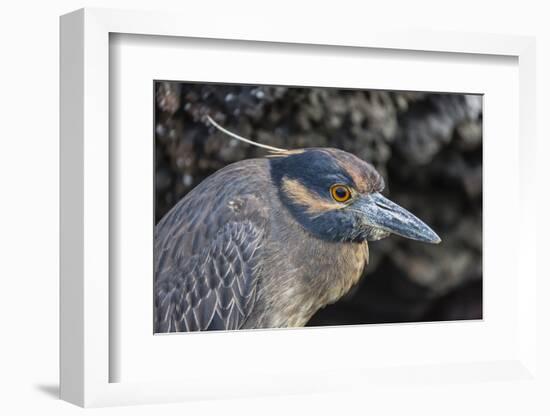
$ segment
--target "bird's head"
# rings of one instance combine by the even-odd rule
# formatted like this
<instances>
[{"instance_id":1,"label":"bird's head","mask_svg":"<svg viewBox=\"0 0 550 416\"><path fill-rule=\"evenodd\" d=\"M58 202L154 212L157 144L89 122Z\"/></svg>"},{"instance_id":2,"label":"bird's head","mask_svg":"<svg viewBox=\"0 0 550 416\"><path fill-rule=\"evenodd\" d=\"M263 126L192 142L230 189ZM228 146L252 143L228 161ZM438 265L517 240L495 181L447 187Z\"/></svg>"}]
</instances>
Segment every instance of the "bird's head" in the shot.
<instances>
[{"instance_id":1,"label":"bird's head","mask_svg":"<svg viewBox=\"0 0 550 416\"><path fill-rule=\"evenodd\" d=\"M428 226L408 211L383 196L384 181L373 166L351 154L341 150L328 148L314 148L295 150L287 150L255 142L240 136L222 127L207 114L206 120L217 129L236 139L252 145L266 149L272 153L270 163L271 175L283 204L303 227L317 237L325 240L339 242L358 242L379 240L393 233L406 238L436 244L441 241L437 234Z\"/></svg>"},{"instance_id":2,"label":"bird's head","mask_svg":"<svg viewBox=\"0 0 550 416\"><path fill-rule=\"evenodd\" d=\"M373 166L351 154L341 150L325 148L313 148L289 152L269 159L272 179L278 189L279 197L299 224L315 236L328 241L351 242L373 241L386 237L391 233L404 237L430 243L437 243L441 241L437 234L423 222L405 209L380 194L384 187L383 179Z\"/></svg>"}]
</instances>

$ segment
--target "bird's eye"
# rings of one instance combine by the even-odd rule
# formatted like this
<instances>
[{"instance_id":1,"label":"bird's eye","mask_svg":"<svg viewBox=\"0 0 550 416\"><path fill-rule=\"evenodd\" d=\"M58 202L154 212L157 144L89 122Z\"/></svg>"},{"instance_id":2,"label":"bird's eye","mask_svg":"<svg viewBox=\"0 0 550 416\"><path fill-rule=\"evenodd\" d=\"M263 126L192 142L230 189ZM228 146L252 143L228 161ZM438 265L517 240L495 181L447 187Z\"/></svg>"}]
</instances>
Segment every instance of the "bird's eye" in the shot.
<instances>
[{"instance_id":1,"label":"bird's eye","mask_svg":"<svg viewBox=\"0 0 550 416\"><path fill-rule=\"evenodd\" d=\"M333 185L330 189L331 195L334 200L338 202L344 202L348 201L351 197L351 192L348 186L342 185L336 184L338 185Z\"/></svg>"}]
</instances>

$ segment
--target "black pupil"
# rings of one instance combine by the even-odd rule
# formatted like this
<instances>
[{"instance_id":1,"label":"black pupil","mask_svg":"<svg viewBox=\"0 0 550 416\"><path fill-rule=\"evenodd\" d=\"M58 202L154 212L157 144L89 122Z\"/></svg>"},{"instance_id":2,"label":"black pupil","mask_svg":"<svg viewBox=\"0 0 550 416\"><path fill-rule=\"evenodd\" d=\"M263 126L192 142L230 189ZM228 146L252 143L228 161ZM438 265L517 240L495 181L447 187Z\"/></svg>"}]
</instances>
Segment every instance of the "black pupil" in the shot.
<instances>
[{"instance_id":1,"label":"black pupil","mask_svg":"<svg viewBox=\"0 0 550 416\"><path fill-rule=\"evenodd\" d=\"M335 193L338 199L345 199L347 196L347 191L345 188L341 187L337 187L335 190Z\"/></svg>"}]
</instances>

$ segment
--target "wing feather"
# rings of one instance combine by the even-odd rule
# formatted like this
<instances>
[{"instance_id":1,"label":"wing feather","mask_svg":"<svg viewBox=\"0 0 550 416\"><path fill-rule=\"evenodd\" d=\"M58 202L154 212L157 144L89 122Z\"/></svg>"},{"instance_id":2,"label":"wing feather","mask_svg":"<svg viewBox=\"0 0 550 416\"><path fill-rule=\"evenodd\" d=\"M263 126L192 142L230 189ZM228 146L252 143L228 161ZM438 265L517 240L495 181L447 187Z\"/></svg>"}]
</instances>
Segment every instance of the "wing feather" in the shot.
<instances>
[{"instance_id":1,"label":"wing feather","mask_svg":"<svg viewBox=\"0 0 550 416\"><path fill-rule=\"evenodd\" d=\"M162 332L236 329L242 327L254 307L257 287L262 265L262 251L269 232L268 221L270 217L269 202L273 196L269 192L270 172L266 160L257 159L241 161L220 170L202 182L167 213L155 228L155 332Z\"/></svg>"},{"instance_id":2,"label":"wing feather","mask_svg":"<svg viewBox=\"0 0 550 416\"><path fill-rule=\"evenodd\" d=\"M157 332L220 330L238 329L244 324L253 307L259 273L258 268L260 261L257 251L261 246L263 230L249 221L229 222L221 229L208 249L201 255L195 255L175 269L170 267L156 282L156 318L155 326Z\"/></svg>"}]
</instances>

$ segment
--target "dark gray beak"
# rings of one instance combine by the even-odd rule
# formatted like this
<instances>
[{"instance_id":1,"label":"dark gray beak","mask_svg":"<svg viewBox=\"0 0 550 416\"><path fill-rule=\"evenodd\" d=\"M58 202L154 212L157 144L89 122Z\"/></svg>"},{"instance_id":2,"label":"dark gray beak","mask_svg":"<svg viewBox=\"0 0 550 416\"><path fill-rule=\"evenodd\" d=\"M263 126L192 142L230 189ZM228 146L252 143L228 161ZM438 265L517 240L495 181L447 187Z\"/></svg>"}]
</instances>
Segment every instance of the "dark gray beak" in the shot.
<instances>
[{"instance_id":1,"label":"dark gray beak","mask_svg":"<svg viewBox=\"0 0 550 416\"><path fill-rule=\"evenodd\" d=\"M379 193L372 193L362 197L354 203L356 209L364 215L363 220L366 224L375 230L380 230L381 232L392 233L406 238L434 244L440 243L442 241L435 232L423 222L408 211L385 197Z\"/></svg>"}]
</instances>

